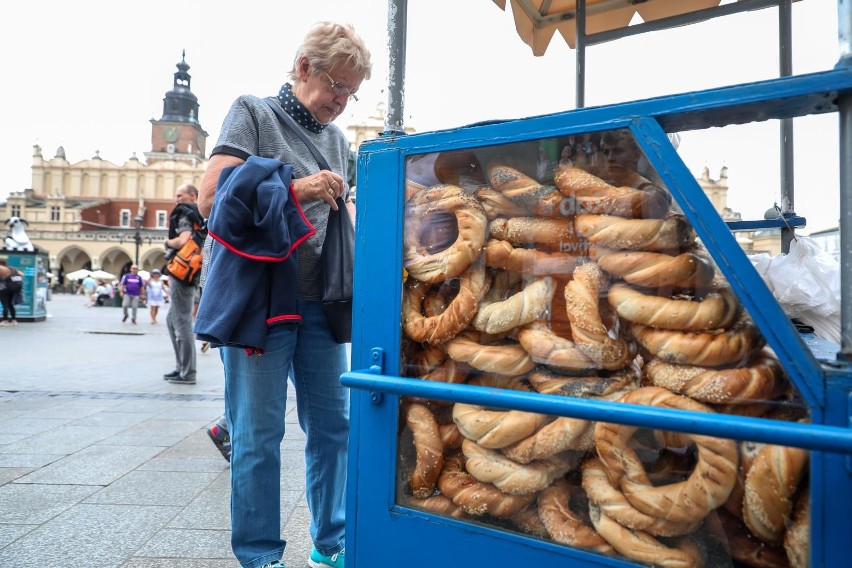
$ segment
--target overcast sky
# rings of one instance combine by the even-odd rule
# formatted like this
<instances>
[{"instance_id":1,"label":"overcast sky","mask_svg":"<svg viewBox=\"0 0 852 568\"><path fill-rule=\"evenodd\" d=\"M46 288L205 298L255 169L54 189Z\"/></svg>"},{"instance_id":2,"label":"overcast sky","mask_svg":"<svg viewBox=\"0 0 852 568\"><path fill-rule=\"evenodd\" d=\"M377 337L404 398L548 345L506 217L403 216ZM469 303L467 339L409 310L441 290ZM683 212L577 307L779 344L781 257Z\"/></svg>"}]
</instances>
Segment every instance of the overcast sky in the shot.
<instances>
[{"instance_id":1,"label":"overcast sky","mask_svg":"<svg viewBox=\"0 0 852 568\"><path fill-rule=\"evenodd\" d=\"M0 41L0 75L5 83L0 98L5 113L0 141L0 199L31 186L32 145L38 143L49 160L61 144L72 163L92 157L98 150L102 158L121 165L135 152L141 160L150 147L151 120L162 117L164 94L172 88L173 75L184 49L192 78L191 89L200 102L199 122L209 134L208 150L214 146L228 105L240 94L273 95L285 80L296 48L310 24L325 18L354 24L374 53L374 77L362 85L360 103L352 104L337 122L340 127L367 119L387 97L387 3L383 0L317 0L302 3L243 0L236 5L213 0L77 1L35 0L16 4L16 16L6 18ZM420 132L455 127L483 120L527 117L575 108L574 53L557 34L544 57L535 57L515 32L511 9L502 12L491 0L409 0L404 123ZM587 107L773 78L778 75L777 10L772 8L590 47L587 52ZM722 165L729 167L729 205L747 218L759 217L778 198L778 123L771 122L684 134L679 153L696 177L706 164L715 179ZM810 219L805 233L838 225L838 132L836 114L795 120L797 213ZM804 0L793 3L794 74L831 69L838 59L837 5L834 0Z\"/></svg>"}]
</instances>

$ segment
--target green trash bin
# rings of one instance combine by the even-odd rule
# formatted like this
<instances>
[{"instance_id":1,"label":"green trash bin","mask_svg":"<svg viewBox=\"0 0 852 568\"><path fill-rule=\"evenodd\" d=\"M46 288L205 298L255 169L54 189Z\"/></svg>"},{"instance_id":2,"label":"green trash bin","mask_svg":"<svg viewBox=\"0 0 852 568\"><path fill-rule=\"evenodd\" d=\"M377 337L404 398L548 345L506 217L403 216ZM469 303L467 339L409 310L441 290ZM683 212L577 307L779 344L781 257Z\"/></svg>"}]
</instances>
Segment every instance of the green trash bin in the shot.
<instances>
[{"instance_id":1,"label":"green trash bin","mask_svg":"<svg viewBox=\"0 0 852 568\"><path fill-rule=\"evenodd\" d=\"M113 300L113 306L116 307L121 307L122 305L122 298L120 294L116 292L114 295Z\"/></svg>"}]
</instances>

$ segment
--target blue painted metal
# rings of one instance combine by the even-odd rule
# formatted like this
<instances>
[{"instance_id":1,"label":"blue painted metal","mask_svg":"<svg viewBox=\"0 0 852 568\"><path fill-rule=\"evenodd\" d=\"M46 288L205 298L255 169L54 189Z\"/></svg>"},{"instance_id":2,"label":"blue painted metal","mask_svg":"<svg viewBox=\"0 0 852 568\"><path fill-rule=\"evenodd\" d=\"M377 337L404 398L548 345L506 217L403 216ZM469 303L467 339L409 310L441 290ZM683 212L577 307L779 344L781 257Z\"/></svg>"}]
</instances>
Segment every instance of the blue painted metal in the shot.
<instances>
[{"instance_id":1,"label":"blue painted metal","mask_svg":"<svg viewBox=\"0 0 852 568\"><path fill-rule=\"evenodd\" d=\"M410 378L386 376L373 371L350 371L341 376L342 383L352 388L408 396L465 403L606 422L625 424L671 431L680 431L711 436L784 445L809 449L852 454L852 429L727 415L664 409L621 403L555 396L543 396L533 393L419 380Z\"/></svg>"},{"instance_id":2,"label":"blue painted metal","mask_svg":"<svg viewBox=\"0 0 852 568\"><path fill-rule=\"evenodd\" d=\"M636 118L632 127L637 141L658 174L662 178L696 232L752 318L761 330L813 413L819 412L823 402L821 371L815 359L807 349L781 308L772 298L771 293L715 210L708 198L681 160L663 131L654 119Z\"/></svg>"},{"instance_id":3,"label":"blue painted metal","mask_svg":"<svg viewBox=\"0 0 852 568\"><path fill-rule=\"evenodd\" d=\"M396 505L396 458L399 395L471 401L486 405L696 432L811 448L812 567L844 566L852 556L852 543L846 527L852 506L852 474L849 469L852 372L845 363L824 359L831 349L808 349L814 342L800 338L692 178L664 136L670 132L837 111L837 93L852 93L852 69L842 67L831 71L602 107L423 134L384 137L362 144L359 154L359 176L352 369L367 369L344 374L344 383L353 386L347 521L347 558L350 568L385 566L402 562L413 568L423 568L475 559L476 563L493 567L526 565L631 566L635 565L484 526L438 517ZM512 143L605 130L629 127L774 350L810 407L812 425L781 423L765 420L706 415L455 385L445 385L399 377L404 179L404 161L409 155ZM376 349L381 350L381 364L375 364Z\"/></svg>"},{"instance_id":4,"label":"blue painted metal","mask_svg":"<svg viewBox=\"0 0 852 568\"><path fill-rule=\"evenodd\" d=\"M792 228L805 227L808 221L803 217L795 215L778 217L777 219L741 221L729 221L725 223L731 231L747 231L770 228Z\"/></svg>"}]
</instances>

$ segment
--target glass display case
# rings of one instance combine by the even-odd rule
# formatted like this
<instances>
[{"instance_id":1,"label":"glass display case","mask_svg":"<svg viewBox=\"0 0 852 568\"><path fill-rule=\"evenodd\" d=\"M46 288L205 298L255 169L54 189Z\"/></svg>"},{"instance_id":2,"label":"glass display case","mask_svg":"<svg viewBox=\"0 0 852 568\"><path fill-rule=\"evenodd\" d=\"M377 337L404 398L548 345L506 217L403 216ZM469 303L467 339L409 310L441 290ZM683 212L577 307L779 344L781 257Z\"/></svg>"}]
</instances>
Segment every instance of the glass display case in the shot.
<instances>
[{"instance_id":1,"label":"glass display case","mask_svg":"<svg viewBox=\"0 0 852 568\"><path fill-rule=\"evenodd\" d=\"M631 566L834 566L852 553L842 520L852 508L849 368L833 359L837 348L798 330L777 303L669 141L668 133L694 128L835 111L838 94L852 91L851 74L834 71L711 91L365 143L360 152L353 349L353 370L342 378L353 390L347 545L350 566L379 566L402 556L412 566L452 565L469 561L488 566L546 565Z\"/></svg>"}]
</instances>

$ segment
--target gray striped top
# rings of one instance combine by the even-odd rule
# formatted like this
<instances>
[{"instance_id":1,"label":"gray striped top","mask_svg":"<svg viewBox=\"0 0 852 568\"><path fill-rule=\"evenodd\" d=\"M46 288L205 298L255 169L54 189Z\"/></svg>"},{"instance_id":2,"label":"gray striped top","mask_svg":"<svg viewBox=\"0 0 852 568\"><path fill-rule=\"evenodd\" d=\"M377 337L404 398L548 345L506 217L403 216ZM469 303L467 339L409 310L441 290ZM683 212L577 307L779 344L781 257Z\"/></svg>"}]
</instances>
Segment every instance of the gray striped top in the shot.
<instances>
[{"instance_id":1,"label":"gray striped top","mask_svg":"<svg viewBox=\"0 0 852 568\"><path fill-rule=\"evenodd\" d=\"M227 154L246 159L251 155L278 159L293 166L295 178L305 177L320 170L314 157L295 133L283 126L264 100L255 96L245 95L238 98L232 105L223 123L221 133L212 154ZM327 218L330 207L323 200L311 200L300 204L307 218L316 230L316 234L298 248L299 287L298 299L316 301L321 300L321 270L319 258L326 232ZM348 159L349 145L342 131L335 124L330 124L319 134L306 130L302 131L316 146L325 158L332 170L342 176L345 184L348 179ZM348 185L345 191L348 196Z\"/></svg>"}]
</instances>

